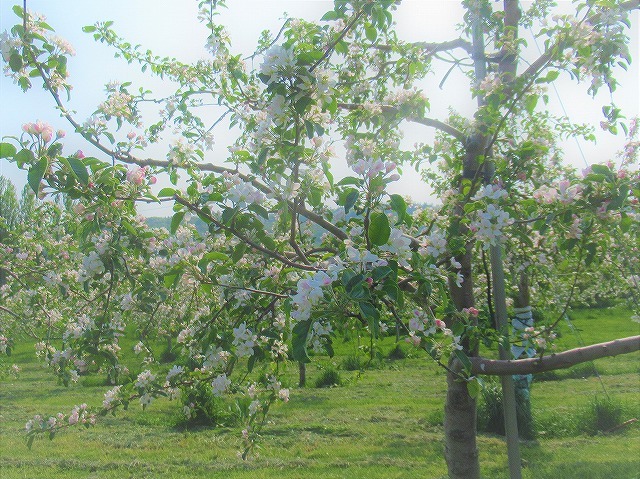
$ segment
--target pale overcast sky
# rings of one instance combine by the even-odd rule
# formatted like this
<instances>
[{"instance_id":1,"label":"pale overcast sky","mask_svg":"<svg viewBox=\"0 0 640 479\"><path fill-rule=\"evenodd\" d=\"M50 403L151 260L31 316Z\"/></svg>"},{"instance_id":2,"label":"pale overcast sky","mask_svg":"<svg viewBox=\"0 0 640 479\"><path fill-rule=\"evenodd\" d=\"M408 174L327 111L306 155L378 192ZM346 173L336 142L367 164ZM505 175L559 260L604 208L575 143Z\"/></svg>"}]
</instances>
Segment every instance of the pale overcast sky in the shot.
<instances>
[{"instance_id":1,"label":"pale overcast sky","mask_svg":"<svg viewBox=\"0 0 640 479\"><path fill-rule=\"evenodd\" d=\"M69 60L70 81L74 86L70 107L76 110L80 123L92 113L100 102L105 83L112 80L125 81L133 79L136 86L145 86L157 92L163 91L162 82L139 75L138 69L113 58L113 53L103 45L95 43L91 36L82 32L81 27L102 20L114 20L114 30L133 44L139 43L159 55L174 56L184 61L207 57L204 48L207 32L196 20L197 0L143 0L55 0L28 0L29 10L44 14L58 35L70 41L76 49L76 56ZM276 31L280 28L284 11L291 16L317 21L334 3L327 0L228 0L229 9L223 10L219 21L226 25L232 39L232 47L237 51L252 52L261 31L265 29ZM400 38L409 41L441 41L456 38L455 25L461 21L461 2L453 0L405 0L395 15ZM19 135L21 124L39 119L69 132L69 125L53 110L53 101L42 89L34 88L25 95L9 78L1 77L0 82L0 136ZM610 102L610 96L604 92L592 101L586 94L587 84L576 86L574 82L562 81L558 87L562 101L570 117L577 121L598 123L601 118L600 107ZM631 49L634 63L628 72L620 71L619 79L621 86L614 99L628 117L638 116L640 112L638 55L639 51L638 11L634 13ZM457 90L461 80L453 76L442 90L438 89L441 75L429 78L423 88L432 105L431 117L443 117L450 105L459 111L468 114L473 111L473 103L466 93L461 96ZM582 141L580 145L589 164L611 159L624 142L623 137L600 134L597 145ZM410 195L416 201L436 201L409 167L405 169L406 177L395 187L397 192ZM10 29L18 19L10 9L19 1L0 0L0 32ZM226 148L233 140L222 128L219 132L210 161L220 162L225 158ZM26 183L26 174L0 159L0 174L7 176L20 188ZM414 126L406 129L406 142L428 141L433 133L423 126ZM566 161L580 168L586 165L574 141L565 144ZM66 152L70 153L80 148L90 152L83 140L70 133L65 140ZM146 154L166 158L165 145L149 149ZM554 91L550 88L551 110L562 113ZM153 205L145 210L145 215L171 214ZM527 31L521 35L528 39L531 51L535 52L535 44ZM572 11L570 2L560 2L565 11ZM336 176L347 174L342 166Z\"/></svg>"}]
</instances>

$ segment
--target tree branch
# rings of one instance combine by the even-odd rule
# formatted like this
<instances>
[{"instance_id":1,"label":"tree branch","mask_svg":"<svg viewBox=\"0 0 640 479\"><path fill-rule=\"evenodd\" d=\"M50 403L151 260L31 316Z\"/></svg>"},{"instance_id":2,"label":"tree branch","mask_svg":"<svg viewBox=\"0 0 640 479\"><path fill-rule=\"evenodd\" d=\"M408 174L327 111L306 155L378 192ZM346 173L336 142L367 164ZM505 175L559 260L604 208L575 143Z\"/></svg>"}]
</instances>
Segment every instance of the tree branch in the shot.
<instances>
[{"instance_id":1,"label":"tree branch","mask_svg":"<svg viewBox=\"0 0 640 479\"><path fill-rule=\"evenodd\" d=\"M598 344L577 348L547 356L516 360L495 360L478 357L469 358L472 364L471 373L478 375L520 375L536 373L558 369L567 368L582 363L605 357L609 357L640 351L640 336L632 336Z\"/></svg>"},{"instance_id":2,"label":"tree branch","mask_svg":"<svg viewBox=\"0 0 640 479\"><path fill-rule=\"evenodd\" d=\"M439 120L426 117L409 116L404 118L405 120L417 123L434 128L438 129L452 136L464 144L466 137L463 133L452 126ZM364 109L363 105L348 103L339 103L338 107L343 109L352 111ZM398 114L400 109L389 105L380 105L382 112L387 113Z\"/></svg>"},{"instance_id":3,"label":"tree branch","mask_svg":"<svg viewBox=\"0 0 640 479\"><path fill-rule=\"evenodd\" d=\"M449 41L439 42L414 42L406 44L406 46L424 50L429 56L439 52L448 51L460 48L471 54L472 48L471 43L462 38L458 38ZM393 45L371 45L372 48L384 51L389 51L393 50Z\"/></svg>"},{"instance_id":4,"label":"tree branch","mask_svg":"<svg viewBox=\"0 0 640 479\"><path fill-rule=\"evenodd\" d=\"M554 53L559 46L559 42L556 42L531 64L518 78L519 79L531 77L537 77L544 68L552 61ZM630 11L640 8L640 0L630 0L619 5L619 9L623 11ZM583 20L593 24L599 20L602 15L598 13ZM513 93L513 87L504 92L506 96L511 96ZM518 84L517 80L514 84Z\"/></svg>"},{"instance_id":5,"label":"tree branch","mask_svg":"<svg viewBox=\"0 0 640 479\"><path fill-rule=\"evenodd\" d=\"M291 261L279 253L271 250L253 241L233 228L223 224L214 218L209 214L178 195L174 195L175 201L185 206L190 210L194 211L200 216L204 217L217 227L232 234L237 238L248 246L257 251L259 251L272 258L277 260L286 265L291 267L308 271L316 271L319 269L310 265L302 264Z\"/></svg>"}]
</instances>

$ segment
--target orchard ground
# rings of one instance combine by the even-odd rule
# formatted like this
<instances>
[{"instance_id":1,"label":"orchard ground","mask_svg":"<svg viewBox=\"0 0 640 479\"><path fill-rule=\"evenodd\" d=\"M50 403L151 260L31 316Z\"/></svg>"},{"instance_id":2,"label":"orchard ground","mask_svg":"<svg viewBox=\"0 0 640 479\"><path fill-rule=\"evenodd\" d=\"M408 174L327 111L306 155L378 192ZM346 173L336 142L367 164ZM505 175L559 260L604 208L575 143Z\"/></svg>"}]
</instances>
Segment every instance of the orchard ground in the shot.
<instances>
[{"instance_id":1,"label":"orchard ground","mask_svg":"<svg viewBox=\"0 0 640 479\"><path fill-rule=\"evenodd\" d=\"M347 371L344 366L357 352L357 341L336 341L335 357L316 357L308 367L308 387L296 389L297 367L292 363L287 366L292 394L291 402L275 406L256 452L245 462L237 454L242 446L240 427L185 427L180 424L180 407L176 403L157 399L145 413L137 404L113 417L101 418L95 428L62 432L52 442L38 437L30 451L25 444L24 423L35 414L54 414L84 402L97 407L107 387L94 377L82 377L79 384L66 389L35 360L32 344L22 343L9 360L21 367L20 380L4 377L0 383L0 467L2 478L182 478L186 477L265 478L444 478L446 474L442 437L443 401L446 386L444 372L417 351L403 345L409 356L403 359L385 359L359 371ZM595 368L589 363L536 378L531 393L538 439L522 443L525 479L640 478L640 422L635 422L609 433L586 434L590 405L607 395L622 408L621 422L640 417L640 357L637 353L596 361ZM630 311L620 307L572 312L574 331L567 322L562 324L557 349L562 350L640 333L640 325L630 321ZM508 478L505 442L502 437L481 433L479 439L483 478ZM343 386L319 389L313 385L324 370L338 369ZM393 336L379 343L381 354L386 355L395 347ZM132 340L123 342L123 348L132 349ZM359 357L364 364L369 357L361 352Z\"/></svg>"}]
</instances>

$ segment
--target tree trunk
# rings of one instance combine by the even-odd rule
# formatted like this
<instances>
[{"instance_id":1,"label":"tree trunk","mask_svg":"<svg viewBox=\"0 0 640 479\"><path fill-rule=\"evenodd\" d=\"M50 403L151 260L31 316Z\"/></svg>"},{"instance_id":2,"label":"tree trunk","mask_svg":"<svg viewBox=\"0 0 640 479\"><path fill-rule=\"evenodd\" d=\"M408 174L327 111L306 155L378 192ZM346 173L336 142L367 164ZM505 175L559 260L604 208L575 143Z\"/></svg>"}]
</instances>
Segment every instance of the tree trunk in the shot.
<instances>
[{"instance_id":1,"label":"tree trunk","mask_svg":"<svg viewBox=\"0 0 640 479\"><path fill-rule=\"evenodd\" d=\"M444 421L445 443L445 455L450 479L480 479L479 457L476 442L476 401L469 396L465 382L460 382L454 374L447 372L447 392Z\"/></svg>"},{"instance_id":2,"label":"tree trunk","mask_svg":"<svg viewBox=\"0 0 640 479\"><path fill-rule=\"evenodd\" d=\"M302 362L299 362L299 387L304 387L306 384L306 364Z\"/></svg>"},{"instance_id":3,"label":"tree trunk","mask_svg":"<svg viewBox=\"0 0 640 479\"><path fill-rule=\"evenodd\" d=\"M445 443L445 456L448 468L449 477L453 479L480 479L480 469L476 437L477 428L476 413L476 400L468 394L466 383L462 381L453 373L447 371L447 393L445 405L444 423ZM464 280L459 288L452 278L449 284L452 300L458 310L474 306L472 266L472 245L467 245L465 254L455 258L461 265L461 273ZM466 338L463 342L464 353L470 356L477 356L477 348L473 347Z\"/></svg>"}]
</instances>

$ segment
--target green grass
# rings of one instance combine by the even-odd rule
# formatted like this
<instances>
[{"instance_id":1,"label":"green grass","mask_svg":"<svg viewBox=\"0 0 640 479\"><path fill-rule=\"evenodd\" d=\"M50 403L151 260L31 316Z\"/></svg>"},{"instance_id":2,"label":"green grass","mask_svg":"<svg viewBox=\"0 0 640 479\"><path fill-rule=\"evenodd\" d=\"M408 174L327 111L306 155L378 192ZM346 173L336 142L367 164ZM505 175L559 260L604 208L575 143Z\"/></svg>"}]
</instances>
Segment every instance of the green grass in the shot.
<instances>
[{"instance_id":1,"label":"green grass","mask_svg":"<svg viewBox=\"0 0 640 479\"><path fill-rule=\"evenodd\" d=\"M57 384L54 377L33 360L29 347L21 345L11 359L23 368L18 380L6 378L0 382L0 475L2 479L25 478L258 478L443 478L447 475L443 454L442 410L445 393L445 374L417 352L409 350L409 358L375 364L377 368L349 371L340 367L344 358L357 353L353 342L336 344L336 358L316 358L308 368L308 388L292 389L291 402L274 407L256 454L244 462L236 456L241 447L240 428L196 428L188 430L178 426L178 404L158 399L146 413L135 405L114 417L102 418L95 428L64 432L53 440L38 439L31 450L26 448L23 431L25 421L34 415L67 412L82 401L97 407L107 387L94 380L86 380L84 385L66 388ZM525 479L640 478L640 424L634 423L613 434L591 436L578 431L578 422L593 400L606 392L623 406L622 420L640 417L639 354L599 360L595 364L600 376L562 371L555 380L535 381L532 391L533 410L539 433L538 439L522 444ZM619 309L575 312L573 324L581 330L582 340L587 344L638 333L640 326L630 321L628 312ZM500 436L484 435L478 436L483 477L495 479L507 478L505 441ZM343 386L318 389L311 386L329 368L339 368ZM580 339L564 324L558 349L580 346ZM388 354L395 345L392 337L381 343L382 354ZM289 384L297 384L297 366L288 367Z\"/></svg>"}]
</instances>

